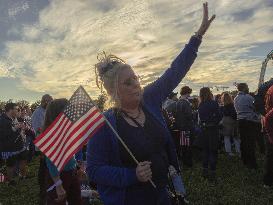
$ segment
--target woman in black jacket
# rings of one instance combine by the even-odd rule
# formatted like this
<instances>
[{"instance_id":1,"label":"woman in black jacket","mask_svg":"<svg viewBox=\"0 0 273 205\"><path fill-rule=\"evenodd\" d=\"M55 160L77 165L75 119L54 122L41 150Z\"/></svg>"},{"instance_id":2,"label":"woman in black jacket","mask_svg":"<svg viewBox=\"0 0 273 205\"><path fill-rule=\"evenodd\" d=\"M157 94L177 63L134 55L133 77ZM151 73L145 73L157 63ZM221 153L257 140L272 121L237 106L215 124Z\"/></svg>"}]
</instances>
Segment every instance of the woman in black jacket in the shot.
<instances>
[{"instance_id":1,"label":"woman in black jacket","mask_svg":"<svg viewBox=\"0 0 273 205\"><path fill-rule=\"evenodd\" d=\"M210 180L214 181L216 176L216 167L218 151L219 137L219 124L221 117L219 106L217 102L213 100L213 95L208 87L203 87L200 91L200 104L198 110L200 125L202 129L201 140L202 147L203 151L203 173L204 177L209 177Z\"/></svg>"}]
</instances>

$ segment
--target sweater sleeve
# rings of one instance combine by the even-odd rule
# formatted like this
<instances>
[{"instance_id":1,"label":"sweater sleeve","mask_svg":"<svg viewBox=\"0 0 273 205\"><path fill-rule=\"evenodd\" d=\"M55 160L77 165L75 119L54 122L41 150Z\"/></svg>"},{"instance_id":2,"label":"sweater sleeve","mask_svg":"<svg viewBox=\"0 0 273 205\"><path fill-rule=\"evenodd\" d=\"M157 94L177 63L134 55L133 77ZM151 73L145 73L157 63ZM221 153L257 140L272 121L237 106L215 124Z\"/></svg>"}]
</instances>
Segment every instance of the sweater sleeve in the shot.
<instances>
[{"instance_id":1,"label":"sweater sleeve","mask_svg":"<svg viewBox=\"0 0 273 205\"><path fill-rule=\"evenodd\" d=\"M166 70L164 74L157 80L144 88L144 100L146 103L153 104L157 106L160 106L167 97L178 85L186 74L190 68L194 61L197 56L198 47L200 46L201 42L202 41L195 37L192 37L189 42L182 51L176 58L172 63L170 68Z\"/></svg>"},{"instance_id":2,"label":"sweater sleeve","mask_svg":"<svg viewBox=\"0 0 273 205\"><path fill-rule=\"evenodd\" d=\"M115 187L122 188L135 184L138 182L136 175L136 170L133 168L126 168L115 166L110 163L110 156L114 154L114 152L111 148L111 140L109 136L105 134L105 127L96 134L91 138L88 144L87 151L87 173L91 181L96 183L96 184Z\"/></svg>"}]
</instances>

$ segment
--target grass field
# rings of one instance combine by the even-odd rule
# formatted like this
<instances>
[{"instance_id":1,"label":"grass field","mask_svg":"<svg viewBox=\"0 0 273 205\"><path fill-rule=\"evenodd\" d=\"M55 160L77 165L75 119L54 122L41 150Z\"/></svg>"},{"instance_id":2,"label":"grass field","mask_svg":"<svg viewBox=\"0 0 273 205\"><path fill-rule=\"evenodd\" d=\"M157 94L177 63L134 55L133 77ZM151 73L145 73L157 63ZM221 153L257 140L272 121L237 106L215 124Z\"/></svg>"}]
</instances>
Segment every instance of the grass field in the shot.
<instances>
[{"instance_id":1,"label":"grass field","mask_svg":"<svg viewBox=\"0 0 273 205\"><path fill-rule=\"evenodd\" d=\"M217 175L218 175L218 183L214 186L202 178L201 173L201 164L196 162L193 168L183 170L183 176L191 204L196 205L206 205L208 204L217 205L273 205L273 190L268 190L263 188L262 180L263 172L263 161L262 157L258 157L259 169L257 172L251 172L243 167L239 158L228 158L224 153L219 155ZM9 187L4 184L0 184L0 205L38 205L38 193L37 174L38 164L36 159L29 167L31 178L24 181L20 181L17 187Z\"/></svg>"}]
</instances>

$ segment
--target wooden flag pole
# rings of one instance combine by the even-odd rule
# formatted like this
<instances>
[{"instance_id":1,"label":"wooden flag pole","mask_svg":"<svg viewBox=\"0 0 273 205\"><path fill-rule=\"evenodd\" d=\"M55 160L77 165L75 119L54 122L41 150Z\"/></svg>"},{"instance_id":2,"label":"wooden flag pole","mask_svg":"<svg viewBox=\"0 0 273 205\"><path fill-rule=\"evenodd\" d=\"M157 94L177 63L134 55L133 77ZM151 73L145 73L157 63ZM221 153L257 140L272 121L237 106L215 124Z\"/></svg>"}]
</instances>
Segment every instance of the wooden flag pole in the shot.
<instances>
[{"instance_id":1,"label":"wooden flag pole","mask_svg":"<svg viewBox=\"0 0 273 205\"><path fill-rule=\"evenodd\" d=\"M138 166L139 164L139 162L135 157L131 151L122 139L117 132L113 127L106 117L104 115L102 112L100 112L103 117L103 118L107 124L111 129L113 131L115 135L121 143L132 158L135 162ZM95 104L91 98L82 86L79 87L82 87L82 88L89 98L91 102L95 105L98 110L99 110L97 105ZM152 185L155 189L156 187L156 186L152 180L150 178L150 180L149 181Z\"/></svg>"}]
</instances>

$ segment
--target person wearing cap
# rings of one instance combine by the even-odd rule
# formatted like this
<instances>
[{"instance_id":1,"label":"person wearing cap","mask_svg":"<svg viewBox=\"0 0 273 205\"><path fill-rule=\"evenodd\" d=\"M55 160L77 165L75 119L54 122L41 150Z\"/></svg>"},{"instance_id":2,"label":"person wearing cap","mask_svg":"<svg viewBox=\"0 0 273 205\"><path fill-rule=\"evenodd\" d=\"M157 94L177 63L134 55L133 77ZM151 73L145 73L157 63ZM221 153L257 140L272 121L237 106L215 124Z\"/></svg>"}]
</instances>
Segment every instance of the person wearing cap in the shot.
<instances>
[{"instance_id":1,"label":"person wearing cap","mask_svg":"<svg viewBox=\"0 0 273 205\"><path fill-rule=\"evenodd\" d=\"M175 119L175 127L178 131L178 134L173 137L177 137L174 140L176 144L178 155L181 159L183 164L189 167L192 167L192 160L191 141L194 124L193 123L193 117L191 104L189 100L189 98L192 92L191 88L187 86L183 86L180 91L180 95L181 95L179 99L176 103L174 103L169 106L169 110L173 115Z\"/></svg>"}]
</instances>

